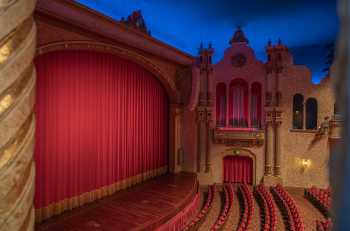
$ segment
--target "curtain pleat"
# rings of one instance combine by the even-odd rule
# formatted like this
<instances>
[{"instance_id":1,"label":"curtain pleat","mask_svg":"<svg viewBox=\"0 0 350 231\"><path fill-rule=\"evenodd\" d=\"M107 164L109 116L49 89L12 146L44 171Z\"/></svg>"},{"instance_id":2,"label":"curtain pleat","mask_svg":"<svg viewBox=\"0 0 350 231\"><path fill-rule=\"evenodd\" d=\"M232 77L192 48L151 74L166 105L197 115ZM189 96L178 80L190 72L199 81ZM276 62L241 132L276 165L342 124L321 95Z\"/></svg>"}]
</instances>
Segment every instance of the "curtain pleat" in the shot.
<instances>
[{"instance_id":1,"label":"curtain pleat","mask_svg":"<svg viewBox=\"0 0 350 231\"><path fill-rule=\"evenodd\" d=\"M248 127L248 83L245 81L241 79L235 79L231 82L229 90L229 123L231 127L242 128Z\"/></svg>"},{"instance_id":2,"label":"curtain pleat","mask_svg":"<svg viewBox=\"0 0 350 231\"><path fill-rule=\"evenodd\" d=\"M251 123L252 127L256 128L260 128L261 127L262 113L261 114L262 108L262 104L261 87L260 83L256 83L256 82L252 84L251 97Z\"/></svg>"},{"instance_id":3,"label":"curtain pleat","mask_svg":"<svg viewBox=\"0 0 350 231\"><path fill-rule=\"evenodd\" d=\"M216 87L216 122L217 126L221 127L225 127L226 125L226 87L225 83L218 83Z\"/></svg>"},{"instance_id":4,"label":"curtain pleat","mask_svg":"<svg viewBox=\"0 0 350 231\"><path fill-rule=\"evenodd\" d=\"M223 172L224 178L224 182L231 183L245 183L252 184L253 182L253 163L252 159L246 156L227 156L224 159L223 167L224 166Z\"/></svg>"},{"instance_id":5,"label":"curtain pleat","mask_svg":"<svg viewBox=\"0 0 350 231\"><path fill-rule=\"evenodd\" d=\"M36 116L36 137L35 158L37 171L36 176L36 185L35 204L36 208L41 208L117 183L135 176L146 179L156 171L167 166L168 140L168 101L166 93L160 82L153 75L136 64L111 55L88 51L56 51L39 56L36 60L37 74L37 90L35 110Z\"/></svg>"}]
</instances>

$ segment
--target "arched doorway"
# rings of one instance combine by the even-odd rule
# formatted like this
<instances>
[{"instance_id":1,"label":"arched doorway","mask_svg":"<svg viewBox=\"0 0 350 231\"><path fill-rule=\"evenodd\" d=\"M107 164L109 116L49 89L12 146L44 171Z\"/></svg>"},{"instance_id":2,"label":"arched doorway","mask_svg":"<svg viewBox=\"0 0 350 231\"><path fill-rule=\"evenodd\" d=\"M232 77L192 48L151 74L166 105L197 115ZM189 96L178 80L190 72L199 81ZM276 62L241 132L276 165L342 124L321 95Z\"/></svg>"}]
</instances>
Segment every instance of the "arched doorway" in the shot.
<instances>
[{"instance_id":1,"label":"arched doorway","mask_svg":"<svg viewBox=\"0 0 350 231\"><path fill-rule=\"evenodd\" d=\"M223 161L223 178L225 183L242 183L253 184L253 159L248 156L226 156Z\"/></svg>"}]
</instances>

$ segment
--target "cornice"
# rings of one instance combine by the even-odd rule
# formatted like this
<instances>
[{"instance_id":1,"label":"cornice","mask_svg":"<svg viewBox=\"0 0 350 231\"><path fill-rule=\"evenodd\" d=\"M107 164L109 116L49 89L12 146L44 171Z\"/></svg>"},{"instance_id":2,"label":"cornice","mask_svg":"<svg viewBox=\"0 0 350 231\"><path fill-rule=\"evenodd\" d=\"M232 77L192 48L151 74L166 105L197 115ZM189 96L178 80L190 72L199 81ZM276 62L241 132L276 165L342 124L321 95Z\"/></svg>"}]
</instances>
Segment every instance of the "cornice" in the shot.
<instances>
[{"instance_id":1,"label":"cornice","mask_svg":"<svg viewBox=\"0 0 350 231\"><path fill-rule=\"evenodd\" d=\"M196 61L194 57L167 44L135 29L129 27L109 17L97 12L74 1L66 0L38 0L36 11L36 14L46 15L56 20L65 22L66 23L105 37L138 49L178 64L185 65L192 65Z\"/></svg>"}]
</instances>

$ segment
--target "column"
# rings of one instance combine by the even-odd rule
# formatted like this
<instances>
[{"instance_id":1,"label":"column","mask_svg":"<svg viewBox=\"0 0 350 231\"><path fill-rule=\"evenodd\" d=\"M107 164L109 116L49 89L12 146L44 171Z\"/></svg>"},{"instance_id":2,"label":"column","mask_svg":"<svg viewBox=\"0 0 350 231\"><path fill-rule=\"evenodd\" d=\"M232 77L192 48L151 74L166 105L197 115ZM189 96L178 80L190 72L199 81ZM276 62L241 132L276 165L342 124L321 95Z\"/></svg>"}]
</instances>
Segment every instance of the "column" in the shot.
<instances>
[{"instance_id":1,"label":"column","mask_svg":"<svg viewBox=\"0 0 350 231\"><path fill-rule=\"evenodd\" d=\"M273 158L274 154L274 145L275 147L274 140L274 132L273 123L270 121L268 121L266 125L267 133L266 142L266 146L265 165L265 176L272 175Z\"/></svg>"},{"instance_id":2,"label":"column","mask_svg":"<svg viewBox=\"0 0 350 231\"><path fill-rule=\"evenodd\" d=\"M226 127L229 127L229 105L231 100L230 97L229 93L230 91L230 84L228 83L226 87Z\"/></svg>"},{"instance_id":3,"label":"column","mask_svg":"<svg viewBox=\"0 0 350 231\"><path fill-rule=\"evenodd\" d=\"M36 0L16 0L14 1L0 1L0 111L0 230L9 230L13 231L24 230L34 230L34 209L33 205L34 193L35 169L33 159L35 124L33 112L33 108L35 97L35 70L32 62L35 54L36 46L36 27L32 16L35 6Z\"/></svg>"},{"instance_id":4,"label":"column","mask_svg":"<svg viewBox=\"0 0 350 231\"><path fill-rule=\"evenodd\" d=\"M199 106L197 109L197 159L197 172L201 172L205 170L206 166L207 158L206 146L207 148L206 137L207 135L205 114L206 112L205 107Z\"/></svg>"},{"instance_id":5,"label":"column","mask_svg":"<svg viewBox=\"0 0 350 231\"><path fill-rule=\"evenodd\" d=\"M212 125L211 114L211 106L207 108L206 113L206 138L205 136L206 142L206 166L205 171L206 173L210 172L211 168L211 158L210 154L211 144L211 129Z\"/></svg>"},{"instance_id":6,"label":"column","mask_svg":"<svg viewBox=\"0 0 350 231\"><path fill-rule=\"evenodd\" d=\"M248 88L248 106L247 104L248 112L248 128L251 128L252 127L251 118L251 85L249 82L248 85L249 83Z\"/></svg>"},{"instance_id":7,"label":"column","mask_svg":"<svg viewBox=\"0 0 350 231\"><path fill-rule=\"evenodd\" d=\"M281 122L276 122L275 131L275 156L274 171L274 175L278 177L280 177L281 173L280 169L281 167L281 159L280 142L280 138Z\"/></svg>"},{"instance_id":8,"label":"column","mask_svg":"<svg viewBox=\"0 0 350 231\"><path fill-rule=\"evenodd\" d=\"M181 170L181 162L178 158L182 158L178 155L181 150L181 110L177 104L171 104L170 107L170 116L169 120L170 125L169 136L169 167L170 171L174 173L182 171Z\"/></svg>"}]
</instances>

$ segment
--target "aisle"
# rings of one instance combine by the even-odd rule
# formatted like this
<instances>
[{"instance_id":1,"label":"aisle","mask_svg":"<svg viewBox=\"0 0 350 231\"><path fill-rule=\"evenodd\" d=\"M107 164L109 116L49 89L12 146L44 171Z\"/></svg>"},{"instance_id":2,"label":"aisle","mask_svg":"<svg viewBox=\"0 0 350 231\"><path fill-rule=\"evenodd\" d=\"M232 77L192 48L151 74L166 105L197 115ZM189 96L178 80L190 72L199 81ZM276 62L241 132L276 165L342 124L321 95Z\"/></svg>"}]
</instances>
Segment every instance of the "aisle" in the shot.
<instances>
[{"instance_id":1,"label":"aisle","mask_svg":"<svg viewBox=\"0 0 350 231\"><path fill-rule=\"evenodd\" d=\"M276 217L276 231L280 231L287 230L285 225L283 217L280 209L270 191L270 188L269 191L273 199L274 207L275 205Z\"/></svg>"},{"instance_id":2,"label":"aisle","mask_svg":"<svg viewBox=\"0 0 350 231\"><path fill-rule=\"evenodd\" d=\"M290 194L295 200L298 210L300 213L302 220L304 224L305 231L312 231L316 230L316 220L320 220L322 221L325 219L318 209L311 204L304 196L303 193L304 193L304 189L288 188L287 190Z\"/></svg>"},{"instance_id":3,"label":"aisle","mask_svg":"<svg viewBox=\"0 0 350 231\"><path fill-rule=\"evenodd\" d=\"M233 186L234 194L233 201L233 205L227 219L227 222L226 222L224 227L223 228L224 231L229 231L236 230L237 227L239 222L240 214L240 207L238 199L236 192L237 190L237 186L235 185Z\"/></svg>"},{"instance_id":4,"label":"aisle","mask_svg":"<svg viewBox=\"0 0 350 231\"><path fill-rule=\"evenodd\" d=\"M201 231L206 231L210 230L210 229L215 222L219 216L222 206L222 194L218 187L219 186L216 186L216 190L214 194L213 205L208 214L205 220L200 226L198 230Z\"/></svg>"},{"instance_id":5,"label":"aisle","mask_svg":"<svg viewBox=\"0 0 350 231\"><path fill-rule=\"evenodd\" d=\"M261 213L260 208L254 195L254 208L252 217L252 221L248 228L248 230L253 231L259 231L261 228ZM252 189L252 187L250 187L251 192L253 192Z\"/></svg>"}]
</instances>

